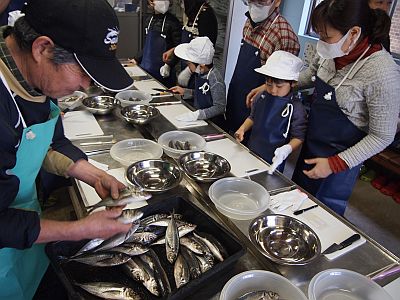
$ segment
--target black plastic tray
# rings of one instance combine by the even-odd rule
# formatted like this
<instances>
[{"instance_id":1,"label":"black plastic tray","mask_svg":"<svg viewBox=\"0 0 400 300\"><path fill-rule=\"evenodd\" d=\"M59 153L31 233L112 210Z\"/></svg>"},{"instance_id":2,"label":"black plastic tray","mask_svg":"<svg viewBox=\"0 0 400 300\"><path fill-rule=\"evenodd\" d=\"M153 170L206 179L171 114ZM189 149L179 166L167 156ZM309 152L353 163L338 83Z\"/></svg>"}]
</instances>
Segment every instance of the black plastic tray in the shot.
<instances>
[{"instance_id":1,"label":"black plastic tray","mask_svg":"<svg viewBox=\"0 0 400 300\"><path fill-rule=\"evenodd\" d=\"M228 252L228 257L222 262L216 262L213 268L203 274L199 278L192 280L186 285L177 290L176 288L173 273L173 266L167 260L165 254L165 245L157 245L152 247L157 254L166 272L171 285L172 293L164 297L157 297L151 294L139 283L131 279L122 272L120 266L112 267L95 267L75 262L64 263L60 256L68 256L72 255L84 245L87 241L74 242L59 242L49 243L46 247L46 252L56 272L68 291L72 299L101 299L90 294L73 284L74 281L81 283L99 281L114 282L124 284L133 288L136 292L140 293L143 299L187 299L188 295L193 295L195 291L201 288L207 288L207 284L216 279L218 275L232 267L237 260L245 253L245 250L235 237L228 232L220 225L194 205L183 198L175 197L141 208L145 217L152 214L161 213L170 213L173 209L184 216L184 220L197 225L196 230L211 234L218 239Z\"/></svg>"}]
</instances>

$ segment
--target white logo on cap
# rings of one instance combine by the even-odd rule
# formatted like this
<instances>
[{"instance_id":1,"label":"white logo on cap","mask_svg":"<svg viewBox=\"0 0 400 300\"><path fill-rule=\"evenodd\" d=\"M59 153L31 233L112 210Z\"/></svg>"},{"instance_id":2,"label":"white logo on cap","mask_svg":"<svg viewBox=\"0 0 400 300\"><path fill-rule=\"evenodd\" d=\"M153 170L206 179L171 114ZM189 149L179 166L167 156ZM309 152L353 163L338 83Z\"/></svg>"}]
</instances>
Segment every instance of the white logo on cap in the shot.
<instances>
[{"instance_id":1,"label":"white logo on cap","mask_svg":"<svg viewBox=\"0 0 400 300\"><path fill-rule=\"evenodd\" d=\"M115 46L118 42L118 36L119 32L118 28L111 28L113 29L108 28L108 32L105 39L104 38L104 43L107 44L111 44L111 47L117 47Z\"/></svg>"}]
</instances>

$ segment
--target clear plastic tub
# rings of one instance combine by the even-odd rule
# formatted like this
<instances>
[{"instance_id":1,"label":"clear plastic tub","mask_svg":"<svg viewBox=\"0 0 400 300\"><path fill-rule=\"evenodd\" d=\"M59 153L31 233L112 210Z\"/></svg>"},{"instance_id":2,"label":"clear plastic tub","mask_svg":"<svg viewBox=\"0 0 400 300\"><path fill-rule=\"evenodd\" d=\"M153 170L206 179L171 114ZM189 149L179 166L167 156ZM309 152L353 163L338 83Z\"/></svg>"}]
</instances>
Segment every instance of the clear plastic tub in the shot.
<instances>
[{"instance_id":1,"label":"clear plastic tub","mask_svg":"<svg viewBox=\"0 0 400 300\"><path fill-rule=\"evenodd\" d=\"M115 98L121 102L121 106L124 107L129 105L140 104L148 104L152 100L152 96L149 94L141 91L135 90L126 90L121 92L120 92L115 95Z\"/></svg>"},{"instance_id":2,"label":"clear plastic tub","mask_svg":"<svg viewBox=\"0 0 400 300\"><path fill-rule=\"evenodd\" d=\"M260 291L271 291L276 293L279 295L279 299L284 299L307 300L307 299L300 289L298 288L286 278L278 274L272 272L260 270L251 270L239 274L231 278L225 285L220 295L220 300L228 300L237 299L249 293Z\"/></svg>"},{"instance_id":3,"label":"clear plastic tub","mask_svg":"<svg viewBox=\"0 0 400 300\"><path fill-rule=\"evenodd\" d=\"M194 151L202 151L206 147L206 143L205 139L201 136L195 133L188 131L184 131L177 130L166 132L159 137L158 142L162 147L168 156L174 158L178 158L182 155ZM190 149L186 150L181 150L170 147L169 145L171 141L174 143L177 141L183 142L181 143L188 142L190 145Z\"/></svg>"},{"instance_id":4,"label":"clear plastic tub","mask_svg":"<svg viewBox=\"0 0 400 300\"><path fill-rule=\"evenodd\" d=\"M111 147L110 152L111 157L125 166L128 166L135 162L142 160L149 159L157 159L161 157L163 153L162 147L155 142L150 140L137 138L135 139L131 139L123 140L117 143Z\"/></svg>"},{"instance_id":5,"label":"clear plastic tub","mask_svg":"<svg viewBox=\"0 0 400 300\"><path fill-rule=\"evenodd\" d=\"M241 220L251 219L256 217L267 209L269 205L270 195L264 187L257 183L248 179L232 177L228 177L219 180L212 184L209 189L209 196L219 211L230 218Z\"/></svg>"}]
</instances>

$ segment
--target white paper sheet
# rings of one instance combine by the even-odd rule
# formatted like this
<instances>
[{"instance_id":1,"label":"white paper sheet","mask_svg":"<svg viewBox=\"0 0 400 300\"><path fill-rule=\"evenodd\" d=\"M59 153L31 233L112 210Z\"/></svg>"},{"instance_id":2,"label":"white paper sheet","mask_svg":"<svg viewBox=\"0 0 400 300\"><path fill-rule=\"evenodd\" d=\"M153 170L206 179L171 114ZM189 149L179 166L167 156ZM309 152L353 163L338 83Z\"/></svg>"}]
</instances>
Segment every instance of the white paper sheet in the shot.
<instances>
[{"instance_id":1,"label":"white paper sheet","mask_svg":"<svg viewBox=\"0 0 400 300\"><path fill-rule=\"evenodd\" d=\"M135 80L134 85L138 90L151 94L159 93L159 91L154 90L154 88L161 89L166 89L166 87L165 87L157 81L155 80L143 80L139 81L136 81ZM172 94L169 95L172 96Z\"/></svg>"},{"instance_id":2,"label":"white paper sheet","mask_svg":"<svg viewBox=\"0 0 400 300\"><path fill-rule=\"evenodd\" d=\"M87 206L93 205L101 201L101 199L96 192L94 188L87 184L81 181L78 181L79 186L80 185L81 189L84 194L84 205ZM127 183L124 176L125 172L125 168L120 168L116 169L112 169L107 171L107 173L113 176L117 179L123 183L127 185ZM125 209L130 209L139 208L147 205L147 201L137 201L126 206ZM104 210L105 208L106 207L101 207L95 210Z\"/></svg>"},{"instance_id":3,"label":"white paper sheet","mask_svg":"<svg viewBox=\"0 0 400 300\"><path fill-rule=\"evenodd\" d=\"M206 149L207 151L218 154L228 160L231 166L231 173L238 177L243 177L252 175L269 170L269 166L250 153L249 151L240 145L233 141L227 138L219 140L207 142Z\"/></svg>"},{"instance_id":4,"label":"white paper sheet","mask_svg":"<svg viewBox=\"0 0 400 300\"><path fill-rule=\"evenodd\" d=\"M128 66L130 67L125 67L125 69L129 75L129 76L133 77L134 76L147 76L148 74L138 66Z\"/></svg>"},{"instance_id":5,"label":"white paper sheet","mask_svg":"<svg viewBox=\"0 0 400 300\"><path fill-rule=\"evenodd\" d=\"M180 115L184 113L190 112L190 109L185 106L186 105L180 104L175 104L173 105L157 106L158 109L163 116L167 119L178 129L182 129L194 127L205 126L209 123L203 120L198 120L191 122L185 122L176 120L176 116Z\"/></svg>"},{"instance_id":6,"label":"white paper sheet","mask_svg":"<svg viewBox=\"0 0 400 300\"><path fill-rule=\"evenodd\" d=\"M293 215L293 208L290 207L283 211L269 207L275 213L287 215L295 218L303 222L312 228L319 237L321 244L321 252L322 252L334 243L338 244L356 233L356 232L322 208L318 207L298 215ZM325 255L329 260L335 259L365 243L366 239L361 236L361 238L352 244L341 250ZM316 203L308 198L301 205L300 209L306 208L316 204ZM279 194L271 197L271 200L279 199ZM300 193L298 197L302 197Z\"/></svg>"},{"instance_id":7,"label":"white paper sheet","mask_svg":"<svg viewBox=\"0 0 400 300\"><path fill-rule=\"evenodd\" d=\"M103 132L94 116L88 111L75 111L71 112L67 112L62 118L62 121L65 135L68 139L73 140L104 135L104 132Z\"/></svg>"}]
</instances>

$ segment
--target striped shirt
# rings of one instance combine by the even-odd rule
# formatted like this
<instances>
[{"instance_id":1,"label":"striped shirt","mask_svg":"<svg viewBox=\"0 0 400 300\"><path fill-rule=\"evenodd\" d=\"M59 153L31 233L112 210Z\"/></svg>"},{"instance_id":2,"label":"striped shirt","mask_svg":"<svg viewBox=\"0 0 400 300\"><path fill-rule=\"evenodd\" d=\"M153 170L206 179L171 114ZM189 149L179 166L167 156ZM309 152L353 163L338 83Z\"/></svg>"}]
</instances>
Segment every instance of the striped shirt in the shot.
<instances>
[{"instance_id":1,"label":"striped shirt","mask_svg":"<svg viewBox=\"0 0 400 300\"><path fill-rule=\"evenodd\" d=\"M295 55L298 55L300 50L300 45L297 36L290 25L285 18L280 15L277 8L264 22L255 24L250 18L248 12L246 13L247 19L243 29L243 37L246 42L260 50L260 57L263 65L273 52L277 50L281 50L289 52Z\"/></svg>"}]
</instances>

